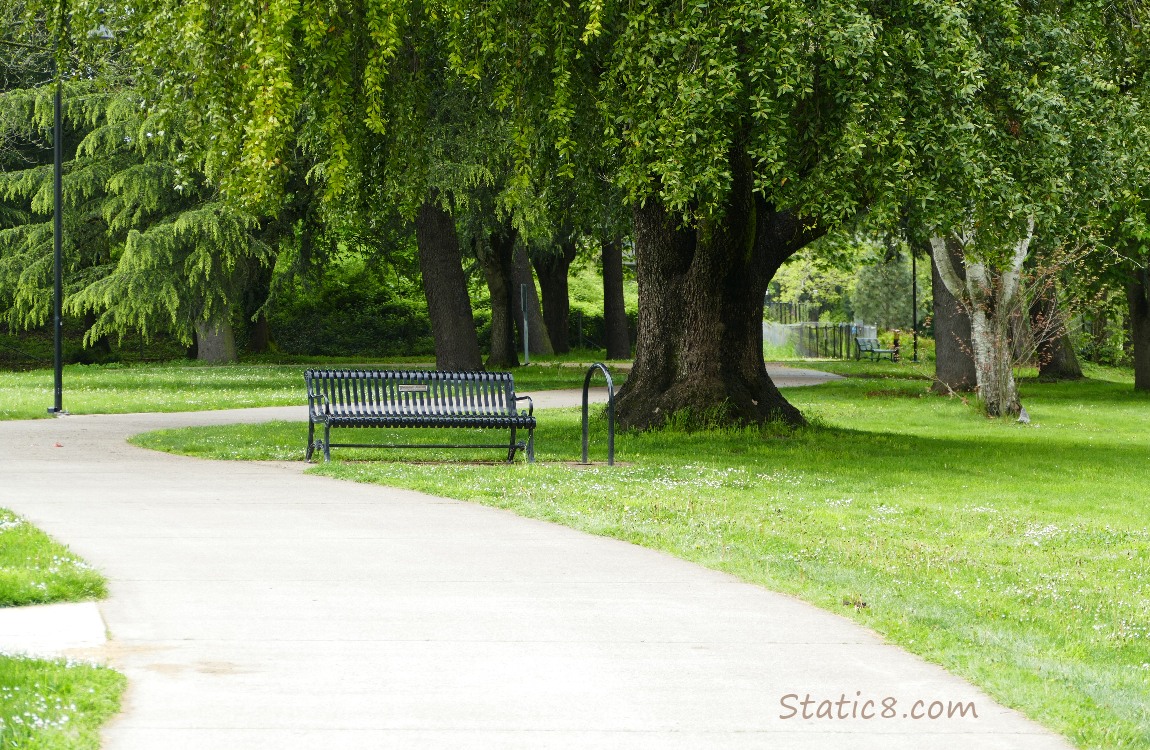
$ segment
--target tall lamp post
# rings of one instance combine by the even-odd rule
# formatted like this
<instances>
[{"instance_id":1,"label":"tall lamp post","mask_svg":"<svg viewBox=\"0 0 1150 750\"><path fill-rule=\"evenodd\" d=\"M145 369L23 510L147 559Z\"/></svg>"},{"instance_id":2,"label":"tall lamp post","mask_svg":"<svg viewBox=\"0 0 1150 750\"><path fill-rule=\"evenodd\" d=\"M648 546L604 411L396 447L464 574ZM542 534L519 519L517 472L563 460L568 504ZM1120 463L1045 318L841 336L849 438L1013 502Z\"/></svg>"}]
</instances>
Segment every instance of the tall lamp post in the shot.
<instances>
[{"instance_id":1,"label":"tall lamp post","mask_svg":"<svg viewBox=\"0 0 1150 750\"><path fill-rule=\"evenodd\" d=\"M59 63L59 52L63 28L62 23L58 30L52 55L54 84L53 165L53 328L54 402L46 411L57 416L66 414L62 404L63 385L62 380L63 357L62 350L62 299L63 295L62 244L63 239L62 216L62 80ZM89 37L109 40L113 38L112 33L104 24L88 32ZM44 52L50 51L46 47L1 40L2 44Z\"/></svg>"},{"instance_id":2,"label":"tall lamp post","mask_svg":"<svg viewBox=\"0 0 1150 750\"><path fill-rule=\"evenodd\" d=\"M917 305L918 300L917 293L917 277L916 254L912 246L910 249L912 264L912 324L913 346L913 354L912 361L918 363L918 328Z\"/></svg>"}]
</instances>

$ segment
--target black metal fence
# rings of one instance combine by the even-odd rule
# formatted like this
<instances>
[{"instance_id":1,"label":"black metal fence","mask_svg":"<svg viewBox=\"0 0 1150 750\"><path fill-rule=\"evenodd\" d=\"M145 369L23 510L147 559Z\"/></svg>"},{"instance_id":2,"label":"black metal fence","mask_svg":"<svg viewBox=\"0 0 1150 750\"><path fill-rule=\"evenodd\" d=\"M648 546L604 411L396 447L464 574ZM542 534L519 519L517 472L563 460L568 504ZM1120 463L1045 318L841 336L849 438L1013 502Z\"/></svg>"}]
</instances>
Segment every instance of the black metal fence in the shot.
<instances>
[{"instance_id":1,"label":"black metal fence","mask_svg":"<svg viewBox=\"0 0 1150 750\"><path fill-rule=\"evenodd\" d=\"M863 334L859 332L859 326L848 323L803 323L797 327L796 351L803 357L848 359L855 357L855 337Z\"/></svg>"}]
</instances>

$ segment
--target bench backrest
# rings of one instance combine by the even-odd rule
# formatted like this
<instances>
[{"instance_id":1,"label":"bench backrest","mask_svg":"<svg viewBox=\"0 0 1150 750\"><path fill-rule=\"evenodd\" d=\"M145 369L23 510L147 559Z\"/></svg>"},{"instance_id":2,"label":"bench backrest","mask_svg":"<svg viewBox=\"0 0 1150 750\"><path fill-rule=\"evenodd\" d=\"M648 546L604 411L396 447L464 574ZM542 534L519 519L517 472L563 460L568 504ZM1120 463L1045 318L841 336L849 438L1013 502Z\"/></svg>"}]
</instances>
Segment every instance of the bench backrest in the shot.
<instances>
[{"instance_id":1,"label":"bench backrest","mask_svg":"<svg viewBox=\"0 0 1150 750\"><path fill-rule=\"evenodd\" d=\"M335 415L395 415L462 416L516 415L513 377L510 373L498 372L401 371L393 370L307 370L305 374L310 408L321 411L326 405L327 413Z\"/></svg>"},{"instance_id":2,"label":"bench backrest","mask_svg":"<svg viewBox=\"0 0 1150 750\"><path fill-rule=\"evenodd\" d=\"M878 340L869 338L856 338L856 342L861 352L862 351L872 351L880 348Z\"/></svg>"}]
</instances>

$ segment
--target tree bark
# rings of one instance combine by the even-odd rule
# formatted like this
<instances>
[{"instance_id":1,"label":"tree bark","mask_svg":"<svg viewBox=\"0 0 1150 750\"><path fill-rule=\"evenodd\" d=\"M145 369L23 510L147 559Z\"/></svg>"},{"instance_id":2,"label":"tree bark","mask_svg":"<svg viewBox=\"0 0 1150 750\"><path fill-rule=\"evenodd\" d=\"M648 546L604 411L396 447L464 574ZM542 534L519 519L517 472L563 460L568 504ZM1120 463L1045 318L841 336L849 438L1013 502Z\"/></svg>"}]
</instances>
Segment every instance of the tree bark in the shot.
<instances>
[{"instance_id":1,"label":"tree bark","mask_svg":"<svg viewBox=\"0 0 1150 750\"><path fill-rule=\"evenodd\" d=\"M248 349L250 353L257 354L265 353L269 350L271 341L269 324L265 313L259 312L256 319L249 328L248 341Z\"/></svg>"},{"instance_id":2,"label":"tree bark","mask_svg":"<svg viewBox=\"0 0 1150 750\"><path fill-rule=\"evenodd\" d=\"M475 325L462 264L462 259L454 219L437 202L433 195L419 208L415 223L420 268L431 321L436 357L436 367L440 370L481 370L482 364Z\"/></svg>"},{"instance_id":3,"label":"tree bark","mask_svg":"<svg viewBox=\"0 0 1150 750\"><path fill-rule=\"evenodd\" d=\"M1045 381L1054 381L1077 380L1083 379L1084 375L1068 334L1064 332L1052 340L1040 344L1038 352L1039 362L1039 379Z\"/></svg>"},{"instance_id":4,"label":"tree bark","mask_svg":"<svg viewBox=\"0 0 1150 750\"><path fill-rule=\"evenodd\" d=\"M971 345L971 322L969 316L943 282L939 275L938 267L931 253L932 267L933 321L935 344L935 382L931 389L940 393L971 391L976 387L976 374ZM948 242L948 249L952 254L952 261L961 261L961 249ZM966 279L960 277L964 285Z\"/></svg>"},{"instance_id":5,"label":"tree bark","mask_svg":"<svg viewBox=\"0 0 1150 750\"><path fill-rule=\"evenodd\" d=\"M963 258L965 286L952 251L955 239L931 238L932 256L940 278L952 295L964 306L971 318L971 340L979 397L987 414L992 417L1020 415L1021 405L1013 372L1014 359L1010 335L1011 321L1018 305L1022 268L1028 255L1035 222L1031 218L1026 236L1014 246L1011 259L1004 269L995 269L981 262L971 262Z\"/></svg>"},{"instance_id":6,"label":"tree bark","mask_svg":"<svg viewBox=\"0 0 1150 750\"><path fill-rule=\"evenodd\" d=\"M512 292L513 304L517 312L515 316L516 327L522 343L523 337L523 310L521 304L522 289L526 288L527 298L528 350L531 354L544 355L551 355L555 353L545 323L531 265L522 246L514 250L514 263L513 270L514 288Z\"/></svg>"},{"instance_id":7,"label":"tree bark","mask_svg":"<svg viewBox=\"0 0 1150 750\"><path fill-rule=\"evenodd\" d=\"M1064 318L1058 309L1057 289L1051 284L1034 297L1029 311L1030 327L1035 340L1036 355L1039 367L1039 379L1045 381L1074 380L1083 379L1083 373L1064 325Z\"/></svg>"},{"instance_id":8,"label":"tree bark","mask_svg":"<svg viewBox=\"0 0 1150 750\"><path fill-rule=\"evenodd\" d=\"M237 356L234 332L228 315L226 311L219 317L210 321L199 321L195 322L197 353L197 360L215 364L222 364L233 363L237 361Z\"/></svg>"},{"instance_id":9,"label":"tree bark","mask_svg":"<svg viewBox=\"0 0 1150 750\"><path fill-rule=\"evenodd\" d=\"M252 260L245 281L242 302L243 321L247 330L247 352L255 354L266 353L271 345L270 329L266 315L262 309L267 302L270 293L272 278L272 267Z\"/></svg>"},{"instance_id":10,"label":"tree bark","mask_svg":"<svg viewBox=\"0 0 1150 750\"><path fill-rule=\"evenodd\" d=\"M629 325L625 307L623 285L622 241L615 237L604 242L602 248L604 305L605 345L607 359L628 359L631 354L631 343Z\"/></svg>"},{"instance_id":11,"label":"tree bark","mask_svg":"<svg viewBox=\"0 0 1150 750\"><path fill-rule=\"evenodd\" d=\"M1129 281L1126 289L1130 315L1135 378L1134 389L1141 391L1150 391L1150 276L1147 266L1135 270L1134 278Z\"/></svg>"},{"instance_id":12,"label":"tree bark","mask_svg":"<svg viewBox=\"0 0 1150 750\"><path fill-rule=\"evenodd\" d=\"M669 214L655 198L634 209L637 272L642 309L633 371L619 394L617 414L622 427L643 429L663 425L671 415L686 412L687 423L718 424L755 424L777 419L796 426L806 423L799 411L783 397L767 375L764 363L761 319L763 296L770 279L785 260L817 236L791 213L777 211L752 192L750 160L743 151L732 153L733 186L722 218L684 227L679 216Z\"/></svg>"},{"instance_id":13,"label":"tree bark","mask_svg":"<svg viewBox=\"0 0 1150 750\"><path fill-rule=\"evenodd\" d=\"M572 238L564 241L557 248L558 252L551 251L532 254L532 263L539 281L543 318L555 354L565 354L570 351L569 332L569 318L570 306L568 280L569 268L576 255L576 241Z\"/></svg>"},{"instance_id":14,"label":"tree bark","mask_svg":"<svg viewBox=\"0 0 1150 750\"><path fill-rule=\"evenodd\" d=\"M518 303L518 291L512 297L513 279L513 250L515 243L515 232L508 226L491 233L488 244L476 243L475 248L488 287L491 307L491 339L486 367L493 369L505 369L519 366L514 333L514 318Z\"/></svg>"}]
</instances>

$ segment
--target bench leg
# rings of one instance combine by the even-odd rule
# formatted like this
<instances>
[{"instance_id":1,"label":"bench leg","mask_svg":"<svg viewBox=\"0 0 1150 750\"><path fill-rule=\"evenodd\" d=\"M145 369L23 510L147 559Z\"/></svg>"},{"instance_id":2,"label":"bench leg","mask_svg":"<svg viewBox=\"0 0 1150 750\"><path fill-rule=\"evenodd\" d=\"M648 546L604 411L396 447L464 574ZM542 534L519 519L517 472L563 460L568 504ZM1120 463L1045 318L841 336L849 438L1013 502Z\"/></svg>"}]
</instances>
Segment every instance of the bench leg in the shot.
<instances>
[{"instance_id":1,"label":"bench leg","mask_svg":"<svg viewBox=\"0 0 1150 750\"><path fill-rule=\"evenodd\" d=\"M533 429L529 429L529 436L526 447L527 463L534 463L535 456L534 453L534 442Z\"/></svg>"},{"instance_id":2,"label":"bench leg","mask_svg":"<svg viewBox=\"0 0 1150 750\"><path fill-rule=\"evenodd\" d=\"M314 436L314 422L309 419L307 445L305 456L305 461L311 462L315 447Z\"/></svg>"},{"instance_id":3,"label":"bench leg","mask_svg":"<svg viewBox=\"0 0 1150 750\"><path fill-rule=\"evenodd\" d=\"M325 462L330 462L330 424L325 423L324 428L324 435L323 450Z\"/></svg>"},{"instance_id":4,"label":"bench leg","mask_svg":"<svg viewBox=\"0 0 1150 750\"><path fill-rule=\"evenodd\" d=\"M508 463L514 463L515 454L518 448L516 441L516 428L513 424L510 430L510 440L508 458Z\"/></svg>"}]
</instances>

